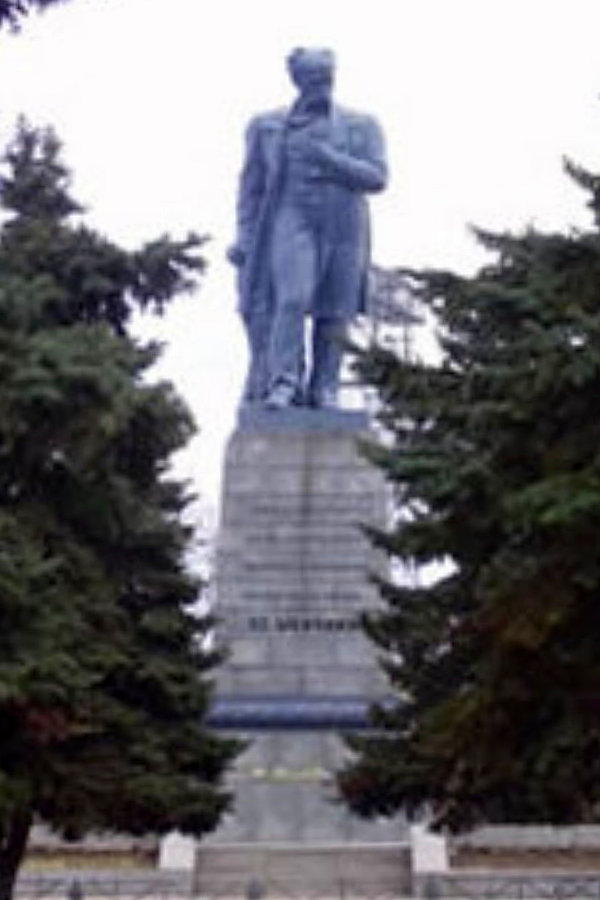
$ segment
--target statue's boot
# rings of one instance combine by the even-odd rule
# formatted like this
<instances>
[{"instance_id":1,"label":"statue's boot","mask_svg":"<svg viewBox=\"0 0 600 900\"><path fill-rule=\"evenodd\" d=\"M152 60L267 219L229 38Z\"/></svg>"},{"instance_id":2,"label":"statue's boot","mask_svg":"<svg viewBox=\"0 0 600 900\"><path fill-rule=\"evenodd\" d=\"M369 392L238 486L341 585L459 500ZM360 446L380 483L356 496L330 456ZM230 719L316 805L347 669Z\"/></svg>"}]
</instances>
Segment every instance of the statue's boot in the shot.
<instances>
[{"instance_id":1,"label":"statue's boot","mask_svg":"<svg viewBox=\"0 0 600 900\"><path fill-rule=\"evenodd\" d=\"M283 409L294 405L296 401L296 388L292 385L285 383L278 383L269 392L265 401L265 406L270 409Z\"/></svg>"}]
</instances>

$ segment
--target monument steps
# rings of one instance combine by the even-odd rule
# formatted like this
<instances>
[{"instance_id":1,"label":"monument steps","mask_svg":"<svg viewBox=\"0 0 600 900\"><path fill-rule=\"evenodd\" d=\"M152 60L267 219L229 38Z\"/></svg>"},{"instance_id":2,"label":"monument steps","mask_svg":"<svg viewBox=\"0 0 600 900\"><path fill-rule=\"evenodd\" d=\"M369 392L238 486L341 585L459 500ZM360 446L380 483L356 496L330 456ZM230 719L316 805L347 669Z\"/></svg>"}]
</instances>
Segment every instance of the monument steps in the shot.
<instances>
[{"instance_id":1,"label":"monument steps","mask_svg":"<svg viewBox=\"0 0 600 900\"><path fill-rule=\"evenodd\" d=\"M410 895L410 855L408 846L396 844L363 845L357 844L336 844L300 845L292 843L250 845L246 843L214 846L202 845L198 847L194 891L201 897L245 897L254 889L257 895L259 890L268 898L340 897L397 898Z\"/></svg>"}]
</instances>

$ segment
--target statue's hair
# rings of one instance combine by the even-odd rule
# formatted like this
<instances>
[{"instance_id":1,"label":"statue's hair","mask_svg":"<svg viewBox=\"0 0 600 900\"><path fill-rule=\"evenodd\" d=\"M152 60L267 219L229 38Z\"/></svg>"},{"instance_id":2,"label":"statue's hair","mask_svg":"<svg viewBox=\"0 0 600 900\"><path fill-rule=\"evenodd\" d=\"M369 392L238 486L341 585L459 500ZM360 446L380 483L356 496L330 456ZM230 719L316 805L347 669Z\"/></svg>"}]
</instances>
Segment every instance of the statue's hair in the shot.
<instances>
[{"instance_id":1,"label":"statue's hair","mask_svg":"<svg viewBox=\"0 0 600 900\"><path fill-rule=\"evenodd\" d=\"M290 53L287 58L287 67L293 79L307 62L314 67L321 67L331 72L335 67L335 58L334 54L330 49L324 48L316 48L296 47Z\"/></svg>"}]
</instances>

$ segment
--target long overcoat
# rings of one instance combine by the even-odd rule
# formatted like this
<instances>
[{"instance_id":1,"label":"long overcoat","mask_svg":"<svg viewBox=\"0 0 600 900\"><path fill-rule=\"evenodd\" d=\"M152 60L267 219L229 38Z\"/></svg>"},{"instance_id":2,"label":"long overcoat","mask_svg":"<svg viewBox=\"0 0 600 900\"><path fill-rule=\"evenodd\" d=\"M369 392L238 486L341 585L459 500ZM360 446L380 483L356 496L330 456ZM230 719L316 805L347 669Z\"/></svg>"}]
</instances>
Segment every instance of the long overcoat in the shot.
<instances>
[{"instance_id":1,"label":"long overcoat","mask_svg":"<svg viewBox=\"0 0 600 900\"><path fill-rule=\"evenodd\" d=\"M333 106L330 116L329 139L333 147L346 161L342 177L322 184L318 188L327 192L325 204L327 219L323 240L335 248L336 264L344 266L346 259L360 264L351 266L357 274L356 284L343 292L328 295L313 312L317 315L330 315L348 319L365 309L367 278L370 252L368 207L365 194L383 189L388 178L383 136L376 120L371 116ZM239 309L243 317L249 320L256 314L265 314L272 301L270 271L272 224L279 206L288 113L285 109L259 115L251 120L246 133L246 153L240 179L237 208L237 246L244 252L245 260L239 271Z\"/></svg>"}]
</instances>

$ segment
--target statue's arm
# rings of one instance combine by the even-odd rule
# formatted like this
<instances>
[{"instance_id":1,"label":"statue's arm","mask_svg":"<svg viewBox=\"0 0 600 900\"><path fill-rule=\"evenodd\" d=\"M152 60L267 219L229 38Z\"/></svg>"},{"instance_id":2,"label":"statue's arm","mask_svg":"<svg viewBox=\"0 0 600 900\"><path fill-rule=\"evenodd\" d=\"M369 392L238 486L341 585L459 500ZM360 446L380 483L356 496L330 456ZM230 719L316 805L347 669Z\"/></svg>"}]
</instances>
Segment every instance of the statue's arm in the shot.
<instances>
[{"instance_id":1,"label":"statue's arm","mask_svg":"<svg viewBox=\"0 0 600 900\"><path fill-rule=\"evenodd\" d=\"M360 156L351 154L340 150L328 144L319 144L320 161L325 170L325 175L351 189L360 192L378 192L385 188L388 178L388 169L383 134L378 124L373 118L363 124L363 150Z\"/></svg>"},{"instance_id":2,"label":"statue's arm","mask_svg":"<svg viewBox=\"0 0 600 900\"><path fill-rule=\"evenodd\" d=\"M260 132L257 120L252 120L248 126L245 139L245 157L239 181L237 205L237 233L235 245L229 249L228 254L230 260L237 265L242 265L253 242L254 230L259 217L259 211L265 188L265 173L260 146Z\"/></svg>"}]
</instances>

